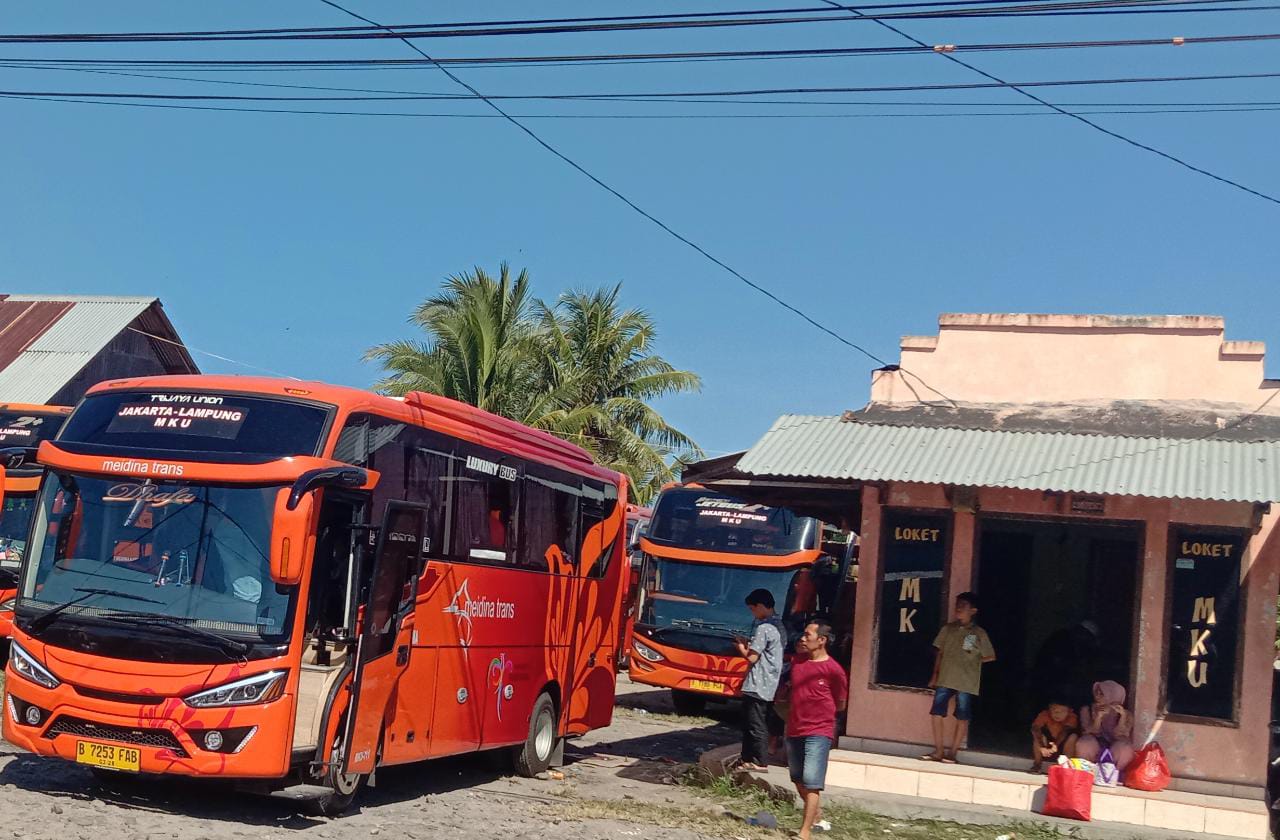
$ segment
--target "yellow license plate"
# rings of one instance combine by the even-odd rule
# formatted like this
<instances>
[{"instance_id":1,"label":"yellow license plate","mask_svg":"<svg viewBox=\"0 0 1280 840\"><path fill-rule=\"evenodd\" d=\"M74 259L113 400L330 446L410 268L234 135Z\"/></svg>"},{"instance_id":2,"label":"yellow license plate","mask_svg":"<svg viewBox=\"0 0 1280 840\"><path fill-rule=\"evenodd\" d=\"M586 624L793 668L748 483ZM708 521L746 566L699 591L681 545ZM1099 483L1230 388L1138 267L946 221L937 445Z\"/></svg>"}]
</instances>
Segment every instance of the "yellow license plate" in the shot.
<instances>
[{"instance_id":1,"label":"yellow license plate","mask_svg":"<svg viewBox=\"0 0 1280 840\"><path fill-rule=\"evenodd\" d=\"M76 745L76 762L111 769L138 772L140 768L140 751L134 748L81 740Z\"/></svg>"},{"instance_id":2,"label":"yellow license plate","mask_svg":"<svg viewBox=\"0 0 1280 840\"><path fill-rule=\"evenodd\" d=\"M719 694L725 693L726 688L724 684L716 682L704 680L692 679L689 683L689 689Z\"/></svg>"}]
</instances>

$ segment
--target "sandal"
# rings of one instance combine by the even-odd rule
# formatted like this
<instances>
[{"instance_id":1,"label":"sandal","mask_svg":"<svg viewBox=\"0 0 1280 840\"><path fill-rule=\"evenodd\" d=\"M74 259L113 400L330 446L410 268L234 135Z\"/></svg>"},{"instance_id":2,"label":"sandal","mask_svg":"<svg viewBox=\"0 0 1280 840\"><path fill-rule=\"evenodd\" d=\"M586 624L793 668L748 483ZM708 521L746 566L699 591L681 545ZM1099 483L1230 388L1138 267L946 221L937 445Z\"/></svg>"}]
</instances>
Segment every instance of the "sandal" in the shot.
<instances>
[{"instance_id":1,"label":"sandal","mask_svg":"<svg viewBox=\"0 0 1280 840\"><path fill-rule=\"evenodd\" d=\"M958 764L958 758L954 755L944 755L941 759L942 763L955 765Z\"/></svg>"},{"instance_id":2,"label":"sandal","mask_svg":"<svg viewBox=\"0 0 1280 840\"><path fill-rule=\"evenodd\" d=\"M767 772L768 768L758 764L743 762L738 765L737 769L752 772Z\"/></svg>"},{"instance_id":3,"label":"sandal","mask_svg":"<svg viewBox=\"0 0 1280 840\"><path fill-rule=\"evenodd\" d=\"M920 760L930 762L941 762L946 760L944 756L940 756L936 753L931 753L920 756Z\"/></svg>"}]
</instances>

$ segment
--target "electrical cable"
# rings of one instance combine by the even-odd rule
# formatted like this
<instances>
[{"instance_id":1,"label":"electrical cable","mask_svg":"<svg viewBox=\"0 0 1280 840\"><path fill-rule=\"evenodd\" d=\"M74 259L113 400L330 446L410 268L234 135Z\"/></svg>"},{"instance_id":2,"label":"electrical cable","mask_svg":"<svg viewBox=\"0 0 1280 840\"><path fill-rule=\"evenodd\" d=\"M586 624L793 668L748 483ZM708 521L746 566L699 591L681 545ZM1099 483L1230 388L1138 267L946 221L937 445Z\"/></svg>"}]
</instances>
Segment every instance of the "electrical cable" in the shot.
<instances>
[{"instance_id":1,"label":"electrical cable","mask_svg":"<svg viewBox=\"0 0 1280 840\"><path fill-rule=\"evenodd\" d=\"M1003 117L1058 117L1063 115L1053 111L1017 112L1004 112L864 113L771 114L618 114L612 115L590 114L524 114L512 115L520 119L609 121L614 120L645 120L664 121L728 119L737 120L786 120L934 118ZM498 114L359 111L270 108L247 108L77 99L0 94L0 99L107 106L225 112L328 116L393 117L436 119L503 119ZM1204 106L1173 107L1084 111L1078 113L1114 115L1252 113L1280 111L1280 101L1255 103L1223 103L1221 108L1215 102ZM1003 103L984 103L989 106Z\"/></svg>"},{"instance_id":2,"label":"electrical cable","mask_svg":"<svg viewBox=\"0 0 1280 840\"><path fill-rule=\"evenodd\" d=\"M1008 88L1040 100L1020 89L1038 87L1117 85L1280 78L1280 72L1251 73L1024 81L1009 82L988 76L995 81L985 82L914 85L769 88L734 90L575 94L500 94L476 96L460 94L421 93L367 94L340 96L304 96L221 94L173 94L145 92L63 91L33 90L0 90L0 96L51 97L94 99L133 99L189 101L344 102L501 100L510 101L611 101L634 102L677 100L695 97L748 97L785 94L860 93L995 89ZM1047 102L1039 102L1047 107L1056 107Z\"/></svg>"},{"instance_id":3,"label":"electrical cable","mask_svg":"<svg viewBox=\"0 0 1280 840\"><path fill-rule=\"evenodd\" d=\"M766 288L753 281L691 239L680 233L548 142L527 126L446 67L435 65L440 72L475 97L484 100L486 104L545 150L615 197L636 213L754 290L839 342L883 366L889 366L886 361L861 345L848 339ZM376 22L342 6L334 0L320 0L320 2L373 26L382 26ZM430 56L409 39L400 40L425 59L432 60ZM945 395L931 388L946 400Z\"/></svg>"},{"instance_id":4,"label":"electrical cable","mask_svg":"<svg viewBox=\"0 0 1280 840\"><path fill-rule=\"evenodd\" d=\"M559 65L578 66L588 64L681 63L725 60L833 58L858 56L921 55L939 52L997 52L1165 46L1181 47L1194 45L1247 44L1280 40L1277 32L1233 35L1060 41L1021 42L832 48L595 54L532 56L457 57L438 60L440 64L461 67L509 67ZM423 65L423 61L406 60L390 64L383 60L347 60L343 61L309 60L253 62L244 60L220 61L167 61L25 59L0 58L0 66L27 69L75 70L104 72L113 67L136 69L167 68L194 68L207 71L228 66L240 70L264 70L285 65L298 69L378 68L397 69ZM182 81L219 81L160 76L140 76L147 78L171 78ZM331 88L335 90L358 90L362 92L399 92L342 88ZM256 84L249 82L224 82L243 84Z\"/></svg>"},{"instance_id":5,"label":"electrical cable","mask_svg":"<svg viewBox=\"0 0 1280 840\"><path fill-rule=\"evenodd\" d=\"M682 20L644 20L626 19L622 22L506 26L469 23L450 29L437 28L440 24L416 24L388 29L366 28L215 30L191 32L44 33L0 35L0 43L19 44L78 43L156 43L234 41L327 41L477 37L587 33L614 31L646 31L676 29L847 22L851 20L916 19L953 19L969 17L994 17L1165 11L1217 11L1213 3L1232 3L1236 0L1074 0L1070 2L1031 3L1004 6L991 4L940 11L904 11L870 15L864 14L859 18L833 18L829 14L817 16L737 18L702 18ZM1268 7L1241 5L1237 2L1232 6L1223 5L1224 9L1254 11Z\"/></svg>"},{"instance_id":6,"label":"electrical cable","mask_svg":"<svg viewBox=\"0 0 1280 840\"><path fill-rule=\"evenodd\" d=\"M947 52L939 52L941 56L989 80L995 85L1008 88L1112 138L1165 159L1187 169L1272 203L1280 205L1280 197L1271 195L1210 171L1148 144L1135 140L1105 127L1094 121L1059 106L1025 89L1030 85L1008 83L1003 79ZM924 42L883 20L876 20L879 25L920 46L927 46ZM833 0L822 0L828 5L846 10L860 17L865 17L860 10Z\"/></svg>"}]
</instances>

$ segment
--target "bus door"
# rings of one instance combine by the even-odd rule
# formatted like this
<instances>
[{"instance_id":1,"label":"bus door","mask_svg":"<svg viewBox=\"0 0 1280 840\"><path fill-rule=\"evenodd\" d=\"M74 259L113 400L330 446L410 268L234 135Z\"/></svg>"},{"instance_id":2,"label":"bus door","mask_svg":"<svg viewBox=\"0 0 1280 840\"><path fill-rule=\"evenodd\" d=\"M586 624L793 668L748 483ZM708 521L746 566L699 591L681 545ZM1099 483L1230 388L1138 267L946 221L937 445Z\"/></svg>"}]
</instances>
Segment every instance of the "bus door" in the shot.
<instances>
[{"instance_id":1,"label":"bus door","mask_svg":"<svg viewBox=\"0 0 1280 840\"><path fill-rule=\"evenodd\" d=\"M357 651L357 666L352 689L352 710L348 717L343 773L367 774L375 768L385 714L400 677L408 667L413 637L414 613L426 525L426 507L392 500L388 505L377 541L373 567Z\"/></svg>"},{"instance_id":2,"label":"bus door","mask_svg":"<svg viewBox=\"0 0 1280 840\"><path fill-rule=\"evenodd\" d=\"M568 731L573 734L607 725L612 714L615 665L613 661L624 627L615 607L621 594L618 588L628 580L625 570L617 567L616 549L619 541L625 539L625 524L618 526L618 518L606 520L602 509L584 502L581 519L582 548L579 570L581 576L571 662L572 672L568 708Z\"/></svg>"}]
</instances>

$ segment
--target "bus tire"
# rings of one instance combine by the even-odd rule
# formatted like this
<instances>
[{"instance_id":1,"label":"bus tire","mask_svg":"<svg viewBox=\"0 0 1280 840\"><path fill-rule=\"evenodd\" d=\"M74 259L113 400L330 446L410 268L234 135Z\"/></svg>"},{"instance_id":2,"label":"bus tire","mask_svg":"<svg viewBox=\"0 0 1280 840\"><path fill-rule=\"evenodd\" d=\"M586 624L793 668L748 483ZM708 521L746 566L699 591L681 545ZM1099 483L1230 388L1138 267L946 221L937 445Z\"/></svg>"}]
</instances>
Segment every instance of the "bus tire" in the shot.
<instances>
[{"instance_id":1,"label":"bus tire","mask_svg":"<svg viewBox=\"0 0 1280 840\"><path fill-rule=\"evenodd\" d=\"M549 769L558 738L555 705L549 694L543 692L536 701L530 718L529 732L524 744L514 750L514 762L517 773L525 777L534 777Z\"/></svg>"},{"instance_id":2,"label":"bus tire","mask_svg":"<svg viewBox=\"0 0 1280 840\"><path fill-rule=\"evenodd\" d=\"M317 816L334 817L340 816L351 807L364 785L367 777L363 774L344 774L340 771L345 755L345 750L342 741L344 726L340 725L331 754L331 763L325 781L329 790L315 799L310 803L310 808Z\"/></svg>"},{"instance_id":3,"label":"bus tire","mask_svg":"<svg viewBox=\"0 0 1280 840\"><path fill-rule=\"evenodd\" d=\"M686 691L672 689L672 702L677 714L684 716L700 716L704 714L707 706L707 698L701 695Z\"/></svg>"}]
</instances>

